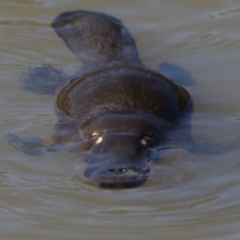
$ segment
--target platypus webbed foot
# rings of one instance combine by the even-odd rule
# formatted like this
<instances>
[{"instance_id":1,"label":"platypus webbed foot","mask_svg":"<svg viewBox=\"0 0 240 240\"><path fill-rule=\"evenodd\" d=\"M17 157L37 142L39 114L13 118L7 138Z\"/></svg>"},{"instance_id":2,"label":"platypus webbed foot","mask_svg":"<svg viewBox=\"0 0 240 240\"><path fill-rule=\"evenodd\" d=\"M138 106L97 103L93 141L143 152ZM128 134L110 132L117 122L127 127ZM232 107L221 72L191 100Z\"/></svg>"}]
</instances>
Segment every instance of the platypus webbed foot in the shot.
<instances>
[{"instance_id":1,"label":"platypus webbed foot","mask_svg":"<svg viewBox=\"0 0 240 240\"><path fill-rule=\"evenodd\" d=\"M57 87L61 84L67 79L68 79L68 76L60 71L48 65L44 65L44 66L35 68L31 67L21 76L20 80L23 84L22 86L24 90L39 94L52 95L54 95Z\"/></svg>"}]
</instances>

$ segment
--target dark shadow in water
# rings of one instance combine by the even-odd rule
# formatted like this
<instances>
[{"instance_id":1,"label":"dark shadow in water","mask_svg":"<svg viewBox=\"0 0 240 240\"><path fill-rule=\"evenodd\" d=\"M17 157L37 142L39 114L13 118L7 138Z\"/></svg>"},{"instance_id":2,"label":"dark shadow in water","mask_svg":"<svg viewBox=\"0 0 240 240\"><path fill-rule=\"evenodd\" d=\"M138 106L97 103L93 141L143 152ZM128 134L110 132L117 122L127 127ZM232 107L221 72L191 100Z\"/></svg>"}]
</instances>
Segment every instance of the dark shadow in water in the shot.
<instances>
[{"instance_id":1,"label":"dark shadow in water","mask_svg":"<svg viewBox=\"0 0 240 240\"><path fill-rule=\"evenodd\" d=\"M136 181L137 182L121 183L101 183L98 185L102 188L111 189L127 189L134 188L138 187L142 185L146 182L147 179L144 180Z\"/></svg>"}]
</instances>

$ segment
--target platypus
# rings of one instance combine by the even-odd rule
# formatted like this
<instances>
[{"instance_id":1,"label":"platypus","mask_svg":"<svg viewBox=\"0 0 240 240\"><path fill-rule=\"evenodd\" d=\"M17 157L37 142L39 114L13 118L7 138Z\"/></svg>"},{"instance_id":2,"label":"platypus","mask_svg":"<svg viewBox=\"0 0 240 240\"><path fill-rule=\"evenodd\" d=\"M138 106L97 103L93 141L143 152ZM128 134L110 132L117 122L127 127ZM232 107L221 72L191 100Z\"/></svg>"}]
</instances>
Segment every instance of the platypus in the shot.
<instances>
[{"instance_id":1,"label":"platypus","mask_svg":"<svg viewBox=\"0 0 240 240\"><path fill-rule=\"evenodd\" d=\"M200 145L192 140L189 126L188 124L193 107L193 102L188 91L183 87L169 79L158 71L154 71L143 64L139 57L138 51L134 40L122 22L114 17L101 13L81 10L62 13L53 20L52 26L58 35L81 63L81 67L73 76L69 76L50 66L46 65L34 68L30 68L22 78L24 89L43 94L56 94L55 108L58 119L53 136L54 144L45 147L40 140L30 138L22 139L12 134L7 134L6 138L10 145L28 154L39 155L49 152L68 150L74 152L87 152L85 159L88 164L84 173L85 177L99 183L103 186L138 186L147 180L150 175L150 161L159 159L159 152L164 149L179 146L196 153L219 153L236 146L231 145L227 148L217 148L207 144ZM169 139L169 135L177 129L179 133L175 137L175 141ZM183 132L178 130L185 127Z\"/></svg>"}]
</instances>

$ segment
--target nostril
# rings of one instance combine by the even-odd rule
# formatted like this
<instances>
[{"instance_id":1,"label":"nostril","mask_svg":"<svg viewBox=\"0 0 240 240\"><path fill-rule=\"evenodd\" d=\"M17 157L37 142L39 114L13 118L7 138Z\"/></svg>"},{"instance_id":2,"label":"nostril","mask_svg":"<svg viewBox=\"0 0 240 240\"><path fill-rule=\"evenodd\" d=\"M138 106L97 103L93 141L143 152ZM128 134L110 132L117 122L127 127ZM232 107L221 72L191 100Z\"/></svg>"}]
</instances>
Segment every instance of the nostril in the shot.
<instances>
[{"instance_id":1,"label":"nostril","mask_svg":"<svg viewBox=\"0 0 240 240\"><path fill-rule=\"evenodd\" d=\"M117 169L108 169L109 172L123 172L121 173L127 172L128 169L124 168L121 168Z\"/></svg>"}]
</instances>

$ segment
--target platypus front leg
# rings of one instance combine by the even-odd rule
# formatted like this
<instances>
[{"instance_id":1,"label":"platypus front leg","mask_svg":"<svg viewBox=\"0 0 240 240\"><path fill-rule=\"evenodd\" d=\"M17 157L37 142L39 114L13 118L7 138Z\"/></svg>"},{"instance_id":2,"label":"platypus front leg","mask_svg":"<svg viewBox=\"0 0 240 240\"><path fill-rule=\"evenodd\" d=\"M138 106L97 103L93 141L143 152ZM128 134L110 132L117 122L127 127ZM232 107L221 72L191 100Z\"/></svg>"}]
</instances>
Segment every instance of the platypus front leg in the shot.
<instances>
[{"instance_id":1,"label":"platypus front leg","mask_svg":"<svg viewBox=\"0 0 240 240\"><path fill-rule=\"evenodd\" d=\"M26 138L20 138L17 136L10 133L9 133L4 136L7 142L14 148L24 153L31 155L43 155L47 153L48 152L55 152L60 151L60 147L59 150L56 145L45 146L43 145L43 141L42 139L38 137Z\"/></svg>"},{"instance_id":2,"label":"platypus front leg","mask_svg":"<svg viewBox=\"0 0 240 240\"><path fill-rule=\"evenodd\" d=\"M168 141L165 145L157 149L158 152L161 152L165 150L172 149L184 149L193 154L200 155L216 155L220 154L240 148L240 138L238 137L233 139L230 143L226 145L222 145L214 143L207 142L201 143L197 143L196 141L191 138L187 139L173 140Z\"/></svg>"},{"instance_id":3,"label":"platypus front leg","mask_svg":"<svg viewBox=\"0 0 240 240\"><path fill-rule=\"evenodd\" d=\"M17 136L10 133L4 135L5 138L9 145L14 148L26 154L31 155L43 155L52 152L61 152L65 151L72 152L83 152L87 151L91 148L92 144L92 141L88 139L80 139L73 142L59 142L48 145L44 145L42 139L38 137L21 138Z\"/></svg>"}]
</instances>

